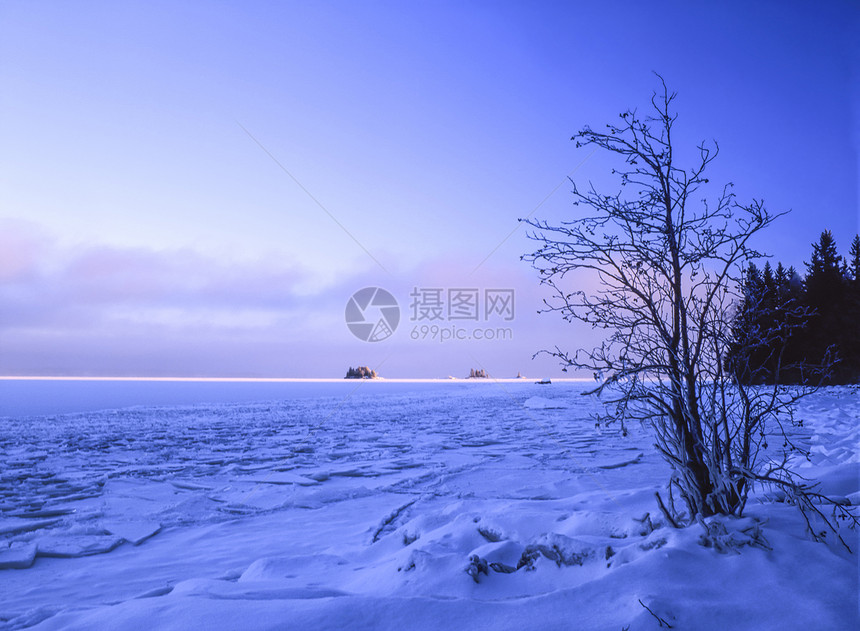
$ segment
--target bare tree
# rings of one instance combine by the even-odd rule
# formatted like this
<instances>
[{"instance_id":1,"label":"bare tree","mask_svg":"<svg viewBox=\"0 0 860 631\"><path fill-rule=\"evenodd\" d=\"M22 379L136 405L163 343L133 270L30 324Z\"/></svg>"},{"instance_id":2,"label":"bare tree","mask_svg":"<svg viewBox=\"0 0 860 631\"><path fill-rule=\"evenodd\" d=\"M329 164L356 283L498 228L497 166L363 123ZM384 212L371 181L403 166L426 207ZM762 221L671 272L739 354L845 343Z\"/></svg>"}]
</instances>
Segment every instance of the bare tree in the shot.
<instances>
[{"instance_id":1,"label":"bare tree","mask_svg":"<svg viewBox=\"0 0 860 631\"><path fill-rule=\"evenodd\" d=\"M713 201L700 200L708 168L718 154L717 143L701 143L691 169L676 165L672 134L677 115L672 107L675 99L660 76L661 90L653 94L648 114L642 116L634 110L620 114L620 121L599 132L586 127L573 137L578 147L592 145L618 158L618 190L610 193L574 186L575 205L588 209L576 218L553 225L541 220L524 220L534 229L529 236L540 243L536 252L523 257L538 269L542 283L554 291L544 310L606 330L608 336L599 347L570 354L557 346L551 353L567 368L592 371L598 383L593 391L609 403L602 421L643 421L653 427L657 449L673 468L667 505L657 496L666 517L675 525L716 514L742 514L752 482L776 484L802 500L815 492L813 488L797 483L785 464L758 458L770 424L791 424L795 400L808 391L746 386L736 377L739 368L726 359L732 341L731 308L739 298L742 269L762 254L751 247L751 239L781 215L770 213L758 199L745 204L738 202L729 184L721 188ZM599 288L591 292L573 290L571 285L588 277L599 280ZM786 334L784 330L758 331L761 343ZM673 490L682 497L687 513L675 507Z\"/></svg>"}]
</instances>

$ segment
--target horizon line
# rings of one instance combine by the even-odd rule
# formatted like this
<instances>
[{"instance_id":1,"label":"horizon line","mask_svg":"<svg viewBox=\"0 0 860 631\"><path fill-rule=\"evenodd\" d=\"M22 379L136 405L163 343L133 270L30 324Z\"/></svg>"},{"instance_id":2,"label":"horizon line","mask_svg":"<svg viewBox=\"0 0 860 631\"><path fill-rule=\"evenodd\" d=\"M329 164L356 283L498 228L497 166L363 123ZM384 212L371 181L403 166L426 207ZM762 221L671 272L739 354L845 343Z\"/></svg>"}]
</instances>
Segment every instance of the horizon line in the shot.
<instances>
[{"instance_id":1,"label":"horizon line","mask_svg":"<svg viewBox=\"0 0 860 631\"><path fill-rule=\"evenodd\" d=\"M325 377L303 378L269 377L159 377L137 376L59 376L34 375L0 375L0 381L115 381L120 382L131 381L171 382L256 383L334 383L359 381L368 382L434 383L439 382L447 383L452 382L486 383L503 382L525 382L535 379L544 379L539 377L499 378L440 377L434 378L391 378L381 377L360 379ZM564 382L577 382L592 381L592 379L567 377L552 377L550 380Z\"/></svg>"}]
</instances>

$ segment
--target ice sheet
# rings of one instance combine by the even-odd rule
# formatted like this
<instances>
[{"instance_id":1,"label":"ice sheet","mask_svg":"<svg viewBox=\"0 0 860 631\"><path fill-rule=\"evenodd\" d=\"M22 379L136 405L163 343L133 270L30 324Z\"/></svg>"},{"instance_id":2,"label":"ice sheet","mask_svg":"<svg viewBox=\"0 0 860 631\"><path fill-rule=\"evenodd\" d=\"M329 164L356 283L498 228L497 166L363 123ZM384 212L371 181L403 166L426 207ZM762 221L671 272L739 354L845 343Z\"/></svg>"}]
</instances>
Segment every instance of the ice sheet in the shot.
<instances>
[{"instance_id":1,"label":"ice sheet","mask_svg":"<svg viewBox=\"0 0 860 631\"><path fill-rule=\"evenodd\" d=\"M583 384L447 386L411 390L359 389L350 396L300 396L268 401L143 408L0 420L0 628L244 628L347 629L528 628L639 629L657 628L659 616L681 629L851 628L858 621L857 556L810 540L795 509L762 496L749 506L772 550L747 544L740 555L726 555L703 543L699 525L678 532L663 523L652 494L664 486L668 468L655 454L646 428L628 427L628 435L594 426L595 400L582 396ZM796 438L812 447L812 459L797 463L808 475L821 475L826 491L851 499L860 491L857 447L860 407L856 390L831 387L805 402ZM728 537L746 538L750 523L726 523Z\"/></svg>"}]
</instances>

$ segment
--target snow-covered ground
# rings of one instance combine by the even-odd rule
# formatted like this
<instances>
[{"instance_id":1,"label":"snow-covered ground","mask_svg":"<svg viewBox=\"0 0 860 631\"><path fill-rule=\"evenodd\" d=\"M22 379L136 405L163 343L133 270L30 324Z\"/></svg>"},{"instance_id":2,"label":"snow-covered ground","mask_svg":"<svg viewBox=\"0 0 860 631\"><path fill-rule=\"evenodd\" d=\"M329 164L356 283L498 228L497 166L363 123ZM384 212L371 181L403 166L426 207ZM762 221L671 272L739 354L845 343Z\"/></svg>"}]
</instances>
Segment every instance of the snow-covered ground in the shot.
<instances>
[{"instance_id":1,"label":"snow-covered ground","mask_svg":"<svg viewBox=\"0 0 860 631\"><path fill-rule=\"evenodd\" d=\"M728 532L739 539L761 528L766 546L744 545L736 555L705 546L700 525L677 531L664 524L653 495L665 485L668 469L654 453L647 430L633 426L628 436L596 430L590 416L597 402L581 395L584 384L463 383L406 389L375 383L266 402L154 407L0 420L0 629L419 629L659 629L665 623L676 629L859 629L857 534L844 534L855 553L811 540L796 509L758 494L741 522L724 521ZM833 387L803 402L796 439L812 448L812 459L799 465L806 475L823 478L824 490L860 505L860 394Z\"/></svg>"}]
</instances>

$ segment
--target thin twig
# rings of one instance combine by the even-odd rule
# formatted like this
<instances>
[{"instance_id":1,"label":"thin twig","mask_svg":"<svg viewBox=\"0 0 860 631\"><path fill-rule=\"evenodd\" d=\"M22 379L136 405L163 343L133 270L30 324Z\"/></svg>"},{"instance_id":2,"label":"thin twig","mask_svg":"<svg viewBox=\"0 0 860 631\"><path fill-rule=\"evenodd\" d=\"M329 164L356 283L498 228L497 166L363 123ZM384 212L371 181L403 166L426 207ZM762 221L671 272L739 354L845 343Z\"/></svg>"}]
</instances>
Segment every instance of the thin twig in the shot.
<instances>
[{"instance_id":1,"label":"thin twig","mask_svg":"<svg viewBox=\"0 0 860 631\"><path fill-rule=\"evenodd\" d=\"M680 527L678 523L674 519L665 506L659 493L660 492L654 492L660 509L664 516L673 528L679 529Z\"/></svg>"},{"instance_id":2,"label":"thin twig","mask_svg":"<svg viewBox=\"0 0 860 631\"><path fill-rule=\"evenodd\" d=\"M646 609L658 622L661 629L664 625L668 628L673 628L671 624L667 621L659 616L646 605L640 600L642 599L637 599L640 605Z\"/></svg>"}]
</instances>

